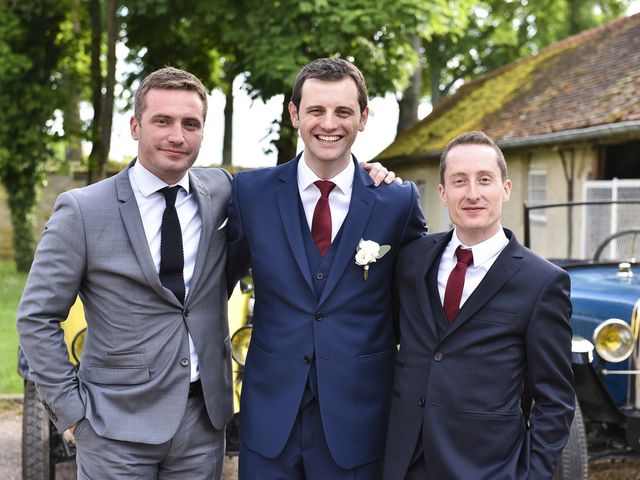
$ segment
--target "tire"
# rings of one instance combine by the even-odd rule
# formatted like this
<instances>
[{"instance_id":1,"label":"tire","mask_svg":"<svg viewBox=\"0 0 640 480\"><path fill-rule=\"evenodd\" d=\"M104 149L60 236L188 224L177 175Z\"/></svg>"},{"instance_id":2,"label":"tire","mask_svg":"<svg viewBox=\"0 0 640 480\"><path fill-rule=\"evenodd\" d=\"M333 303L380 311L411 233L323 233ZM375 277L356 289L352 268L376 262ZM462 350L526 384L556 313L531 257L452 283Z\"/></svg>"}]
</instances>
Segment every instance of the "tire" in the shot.
<instances>
[{"instance_id":1,"label":"tire","mask_svg":"<svg viewBox=\"0 0 640 480\"><path fill-rule=\"evenodd\" d=\"M24 386L24 396L22 430L22 480L53 480L55 476L55 463L51 461L50 434L51 430L50 419L39 398L33 382L26 380Z\"/></svg>"},{"instance_id":2,"label":"tire","mask_svg":"<svg viewBox=\"0 0 640 480\"><path fill-rule=\"evenodd\" d=\"M583 418L579 404L576 398L576 407L573 421L571 427L568 441L560 457L557 469L552 480L587 480L588 476L588 457L586 436Z\"/></svg>"}]
</instances>

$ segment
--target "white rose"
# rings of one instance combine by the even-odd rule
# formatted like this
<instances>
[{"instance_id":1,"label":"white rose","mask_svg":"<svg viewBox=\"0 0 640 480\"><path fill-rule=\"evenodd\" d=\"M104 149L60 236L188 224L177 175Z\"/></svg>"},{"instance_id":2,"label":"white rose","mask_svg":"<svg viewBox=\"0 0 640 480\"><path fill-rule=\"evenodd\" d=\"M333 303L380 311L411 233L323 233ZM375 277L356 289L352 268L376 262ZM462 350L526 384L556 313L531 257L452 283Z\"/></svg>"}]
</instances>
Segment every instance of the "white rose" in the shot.
<instances>
[{"instance_id":1,"label":"white rose","mask_svg":"<svg viewBox=\"0 0 640 480\"><path fill-rule=\"evenodd\" d=\"M374 262L378 259L372 253L367 251L361 248L356 254L355 259L356 264L360 266L364 266Z\"/></svg>"},{"instance_id":2,"label":"white rose","mask_svg":"<svg viewBox=\"0 0 640 480\"><path fill-rule=\"evenodd\" d=\"M359 250L364 251L370 254L377 259L380 250L380 246L377 242L369 240L361 240L359 244Z\"/></svg>"}]
</instances>

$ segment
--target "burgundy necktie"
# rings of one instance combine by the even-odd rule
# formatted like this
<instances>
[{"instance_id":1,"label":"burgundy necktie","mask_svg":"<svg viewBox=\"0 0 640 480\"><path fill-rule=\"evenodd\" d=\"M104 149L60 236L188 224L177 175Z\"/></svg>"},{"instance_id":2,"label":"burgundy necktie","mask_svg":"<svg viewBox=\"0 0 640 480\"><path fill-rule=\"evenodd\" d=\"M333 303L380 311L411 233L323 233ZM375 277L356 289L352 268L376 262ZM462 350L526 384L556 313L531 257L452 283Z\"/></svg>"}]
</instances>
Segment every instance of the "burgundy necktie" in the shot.
<instances>
[{"instance_id":1,"label":"burgundy necktie","mask_svg":"<svg viewBox=\"0 0 640 480\"><path fill-rule=\"evenodd\" d=\"M473 262L473 255L471 249L464 249L459 245L455 253L457 259L457 263L450 274L446 286L444 298L443 307L449 323L452 323L460 309L460 305L464 284L466 272L469 264Z\"/></svg>"},{"instance_id":2,"label":"burgundy necktie","mask_svg":"<svg viewBox=\"0 0 640 480\"><path fill-rule=\"evenodd\" d=\"M331 215L328 197L335 185L332 181L319 180L314 183L320 191L321 195L315 207L312 222L312 235L319 251L320 255L324 257L330 246L331 242L332 228Z\"/></svg>"}]
</instances>

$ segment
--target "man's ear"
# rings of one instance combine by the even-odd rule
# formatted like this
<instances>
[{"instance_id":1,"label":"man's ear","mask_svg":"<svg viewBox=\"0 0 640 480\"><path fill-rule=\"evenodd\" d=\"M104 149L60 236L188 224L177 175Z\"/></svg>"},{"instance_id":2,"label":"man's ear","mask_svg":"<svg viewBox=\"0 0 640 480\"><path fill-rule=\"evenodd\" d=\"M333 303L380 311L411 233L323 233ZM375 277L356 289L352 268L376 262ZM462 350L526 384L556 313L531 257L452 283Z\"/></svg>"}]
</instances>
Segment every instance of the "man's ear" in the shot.
<instances>
[{"instance_id":1,"label":"man's ear","mask_svg":"<svg viewBox=\"0 0 640 480\"><path fill-rule=\"evenodd\" d=\"M298 110L294 103L293 102L289 102L288 106L291 122L294 128L299 128L299 119Z\"/></svg>"},{"instance_id":2,"label":"man's ear","mask_svg":"<svg viewBox=\"0 0 640 480\"><path fill-rule=\"evenodd\" d=\"M441 203L446 206L448 205L446 198L445 191L445 187L441 184L438 185L438 190Z\"/></svg>"},{"instance_id":3,"label":"man's ear","mask_svg":"<svg viewBox=\"0 0 640 480\"><path fill-rule=\"evenodd\" d=\"M139 128L139 124L135 116L130 117L130 129L131 135L134 140L139 140L139 134L138 130Z\"/></svg>"}]
</instances>

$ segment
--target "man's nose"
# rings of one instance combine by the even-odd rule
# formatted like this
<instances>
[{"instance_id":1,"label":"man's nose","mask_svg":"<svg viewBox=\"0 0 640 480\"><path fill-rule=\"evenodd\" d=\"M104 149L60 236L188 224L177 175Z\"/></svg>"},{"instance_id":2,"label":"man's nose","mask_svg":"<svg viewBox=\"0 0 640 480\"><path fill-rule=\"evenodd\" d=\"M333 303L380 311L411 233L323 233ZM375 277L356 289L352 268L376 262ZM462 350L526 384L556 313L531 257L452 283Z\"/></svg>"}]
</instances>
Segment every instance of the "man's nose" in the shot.
<instances>
[{"instance_id":1,"label":"man's nose","mask_svg":"<svg viewBox=\"0 0 640 480\"><path fill-rule=\"evenodd\" d=\"M334 117L330 114L325 114L321 119L321 127L325 130L332 130L336 127L336 123Z\"/></svg>"},{"instance_id":2,"label":"man's nose","mask_svg":"<svg viewBox=\"0 0 640 480\"><path fill-rule=\"evenodd\" d=\"M184 135L183 130L181 125L177 124L171 126L167 138L170 142L175 144L179 144L184 142Z\"/></svg>"}]
</instances>

